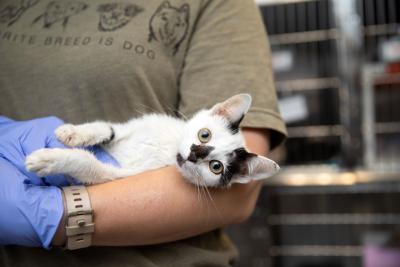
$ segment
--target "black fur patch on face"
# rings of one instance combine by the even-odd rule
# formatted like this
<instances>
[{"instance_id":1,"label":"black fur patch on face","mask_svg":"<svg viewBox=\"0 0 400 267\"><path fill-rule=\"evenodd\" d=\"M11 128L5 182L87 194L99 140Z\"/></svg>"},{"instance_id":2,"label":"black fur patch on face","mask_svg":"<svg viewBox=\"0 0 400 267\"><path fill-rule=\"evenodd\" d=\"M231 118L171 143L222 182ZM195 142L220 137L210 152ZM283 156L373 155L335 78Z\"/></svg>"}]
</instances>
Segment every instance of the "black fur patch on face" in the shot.
<instances>
[{"instance_id":1,"label":"black fur patch on face","mask_svg":"<svg viewBox=\"0 0 400 267\"><path fill-rule=\"evenodd\" d=\"M237 134L239 131L239 126L244 117L244 115L242 115L240 119L235 122L231 122L229 125L229 129L232 133L233 134Z\"/></svg>"},{"instance_id":2,"label":"black fur patch on face","mask_svg":"<svg viewBox=\"0 0 400 267\"><path fill-rule=\"evenodd\" d=\"M221 176L220 183L220 187L224 187L228 186L232 179L235 175L245 175L248 173L248 169L247 160L252 157L257 157L257 155L252 153L247 152L244 148L239 148L234 150L231 154L224 172Z\"/></svg>"},{"instance_id":3,"label":"black fur patch on face","mask_svg":"<svg viewBox=\"0 0 400 267\"><path fill-rule=\"evenodd\" d=\"M198 158L199 159L203 159L207 157L211 152L211 151L215 149L214 147L210 146L202 145L198 145L192 144L191 148L190 156L189 154L188 160L192 162L196 162Z\"/></svg>"}]
</instances>

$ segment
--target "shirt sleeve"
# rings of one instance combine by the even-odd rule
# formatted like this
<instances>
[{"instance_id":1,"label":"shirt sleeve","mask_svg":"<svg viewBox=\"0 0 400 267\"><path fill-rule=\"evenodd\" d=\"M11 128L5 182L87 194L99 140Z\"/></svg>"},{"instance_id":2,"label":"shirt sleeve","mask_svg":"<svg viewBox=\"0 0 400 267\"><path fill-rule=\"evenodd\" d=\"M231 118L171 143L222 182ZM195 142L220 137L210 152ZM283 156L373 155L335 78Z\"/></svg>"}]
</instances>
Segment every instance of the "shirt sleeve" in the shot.
<instances>
[{"instance_id":1,"label":"shirt sleeve","mask_svg":"<svg viewBox=\"0 0 400 267\"><path fill-rule=\"evenodd\" d=\"M211 0L203 2L200 10L194 21L179 82L180 86L180 102L179 111L186 115L192 115L201 108L210 107L217 102L222 101L238 93L248 93L252 95L253 100L251 108L241 123L241 127L263 128L271 130L271 148L277 147L286 137L286 127L279 113L271 66L269 45L266 33L259 10L253 0Z\"/></svg>"}]
</instances>

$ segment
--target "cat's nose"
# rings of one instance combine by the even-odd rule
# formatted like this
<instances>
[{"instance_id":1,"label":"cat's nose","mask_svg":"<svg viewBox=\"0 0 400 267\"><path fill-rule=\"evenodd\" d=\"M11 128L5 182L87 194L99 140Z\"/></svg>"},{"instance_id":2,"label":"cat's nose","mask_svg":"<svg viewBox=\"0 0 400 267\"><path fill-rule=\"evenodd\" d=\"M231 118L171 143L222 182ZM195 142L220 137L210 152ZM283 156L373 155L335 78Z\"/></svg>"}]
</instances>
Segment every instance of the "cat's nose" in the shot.
<instances>
[{"instance_id":1,"label":"cat's nose","mask_svg":"<svg viewBox=\"0 0 400 267\"><path fill-rule=\"evenodd\" d=\"M195 152L193 151L191 151L187 160L194 163L197 162L197 156Z\"/></svg>"},{"instance_id":2,"label":"cat's nose","mask_svg":"<svg viewBox=\"0 0 400 267\"><path fill-rule=\"evenodd\" d=\"M203 159L207 157L210 153L210 152L214 150L214 147L203 145L198 145L192 144L192 146L190 148L191 151L189 155L188 160L192 162L197 162L198 159Z\"/></svg>"}]
</instances>

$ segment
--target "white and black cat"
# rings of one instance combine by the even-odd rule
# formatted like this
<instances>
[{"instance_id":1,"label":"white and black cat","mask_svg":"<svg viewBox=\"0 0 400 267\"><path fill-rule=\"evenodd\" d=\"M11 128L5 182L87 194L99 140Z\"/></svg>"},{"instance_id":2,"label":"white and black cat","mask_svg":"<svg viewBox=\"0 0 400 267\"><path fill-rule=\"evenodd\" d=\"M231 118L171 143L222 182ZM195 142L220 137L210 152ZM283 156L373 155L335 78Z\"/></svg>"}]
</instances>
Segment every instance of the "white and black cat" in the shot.
<instances>
[{"instance_id":1,"label":"white and black cat","mask_svg":"<svg viewBox=\"0 0 400 267\"><path fill-rule=\"evenodd\" d=\"M69 149L58 148L37 150L28 156L26 160L26 166L29 171L35 172L40 176L62 173L69 175L86 184L101 183L169 165L176 164L183 176L190 182L198 185L214 187L226 187L234 183L244 183L269 177L279 171L279 166L271 160L246 151L243 137L239 129L239 124L251 105L251 97L247 94L238 94L223 102L217 104L210 109L200 111L187 121L166 115L158 114L151 114L133 119L123 124L118 124L100 121L78 125L65 124L56 129L57 138L64 144L70 147L100 145L119 162L120 168L100 162L94 155L87 151L79 148Z\"/></svg>"}]
</instances>

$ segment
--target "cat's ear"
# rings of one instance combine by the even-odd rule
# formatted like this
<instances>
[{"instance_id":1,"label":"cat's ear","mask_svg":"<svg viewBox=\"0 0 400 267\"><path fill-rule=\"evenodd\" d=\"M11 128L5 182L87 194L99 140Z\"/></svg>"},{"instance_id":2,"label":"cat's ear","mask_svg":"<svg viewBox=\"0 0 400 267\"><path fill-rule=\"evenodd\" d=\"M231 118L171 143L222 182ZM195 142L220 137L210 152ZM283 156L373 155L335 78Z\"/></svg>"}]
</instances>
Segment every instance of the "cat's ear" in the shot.
<instances>
[{"instance_id":1,"label":"cat's ear","mask_svg":"<svg viewBox=\"0 0 400 267\"><path fill-rule=\"evenodd\" d=\"M243 164L247 164L246 169L245 167L246 173L242 176L237 178L232 181L234 183L247 183L251 181L261 180L272 176L278 172L280 168L278 164L271 160L265 157L253 154L254 156L248 158Z\"/></svg>"},{"instance_id":2,"label":"cat's ear","mask_svg":"<svg viewBox=\"0 0 400 267\"><path fill-rule=\"evenodd\" d=\"M228 99L221 103L216 104L215 106L211 108L211 115L218 115L223 117L228 120L230 124L230 128L237 133L239 125L243 118L249 109L251 105L252 97L248 94L238 94Z\"/></svg>"}]
</instances>

